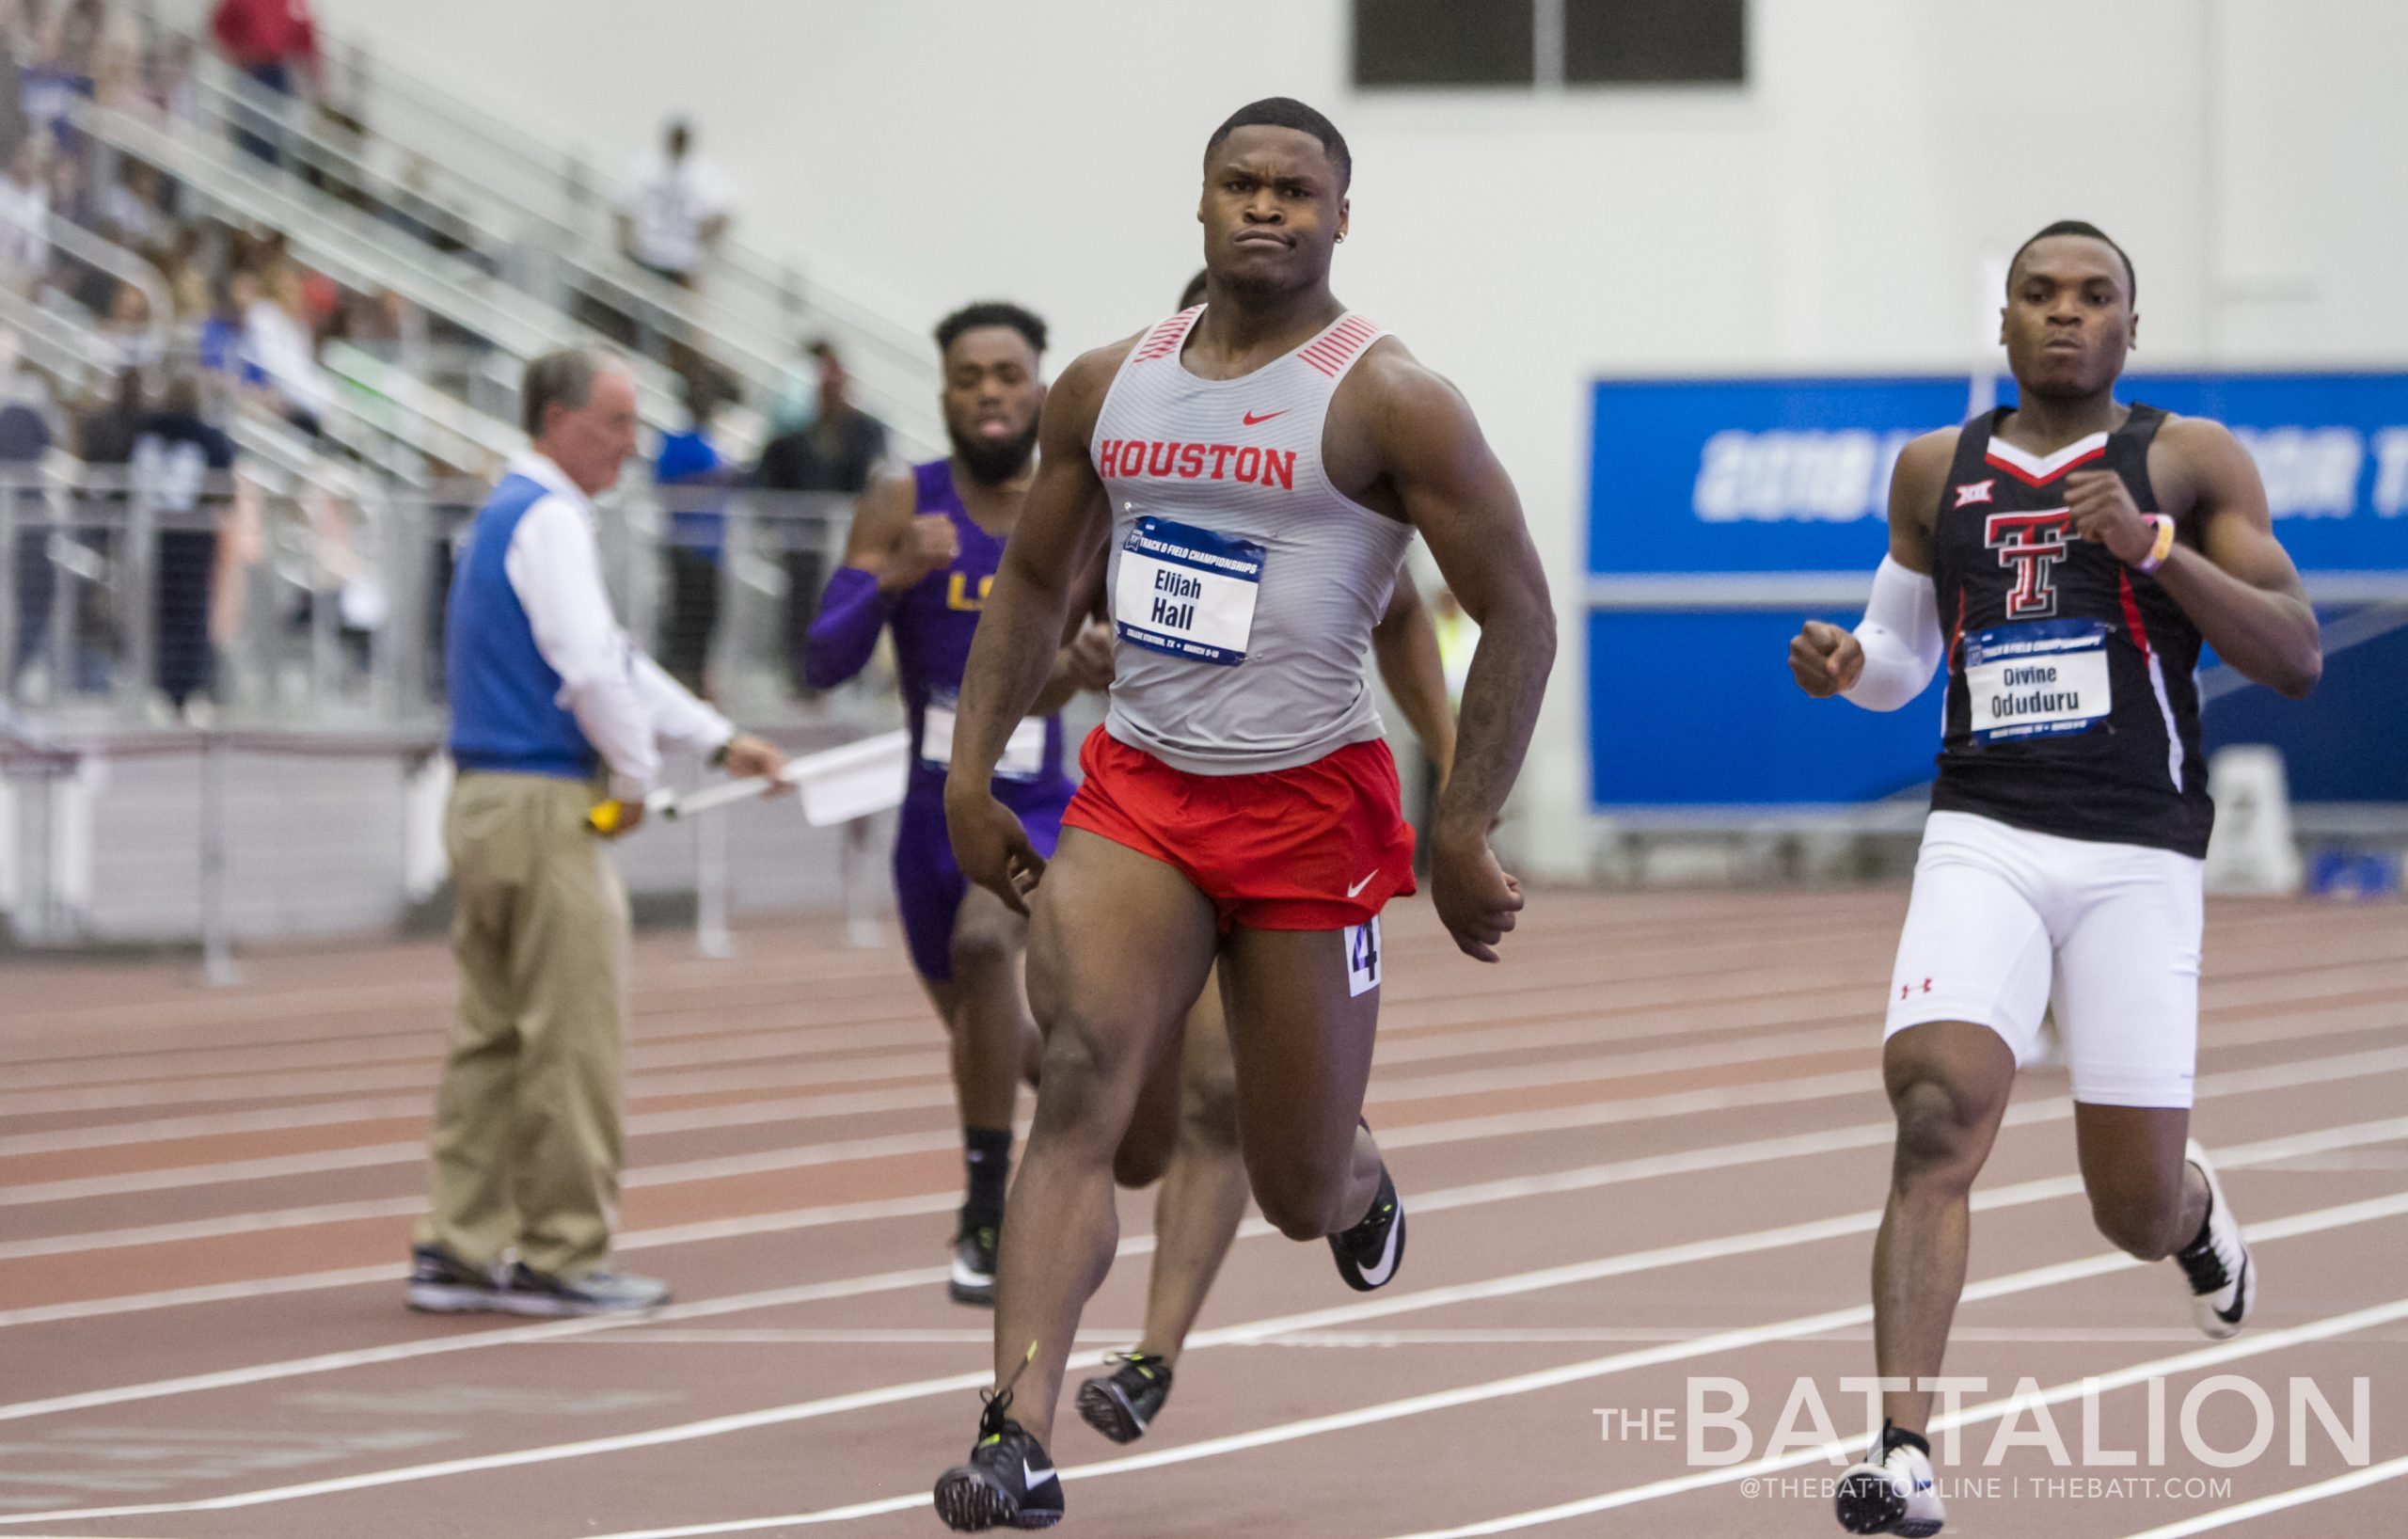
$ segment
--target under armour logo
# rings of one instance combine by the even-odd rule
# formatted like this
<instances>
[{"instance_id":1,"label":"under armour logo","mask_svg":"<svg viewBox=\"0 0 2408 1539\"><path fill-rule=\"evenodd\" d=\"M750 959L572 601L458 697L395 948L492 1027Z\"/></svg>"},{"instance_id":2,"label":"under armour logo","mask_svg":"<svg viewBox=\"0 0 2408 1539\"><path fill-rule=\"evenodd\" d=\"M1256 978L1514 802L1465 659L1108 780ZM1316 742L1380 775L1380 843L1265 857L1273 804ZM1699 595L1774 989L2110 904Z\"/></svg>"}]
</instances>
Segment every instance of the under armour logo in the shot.
<instances>
[{"instance_id":1,"label":"under armour logo","mask_svg":"<svg viewBox=\"0 0 2408 1539\"><path fill-rule=\"evenodd\" d=\"M1993 490L1995 483L1994 478L1975 483L1966 484L1956 488L1956 499L1953 508L1961 509L1978 504L1990 504L1993 500Z\"/></svg>"}]
</instances>

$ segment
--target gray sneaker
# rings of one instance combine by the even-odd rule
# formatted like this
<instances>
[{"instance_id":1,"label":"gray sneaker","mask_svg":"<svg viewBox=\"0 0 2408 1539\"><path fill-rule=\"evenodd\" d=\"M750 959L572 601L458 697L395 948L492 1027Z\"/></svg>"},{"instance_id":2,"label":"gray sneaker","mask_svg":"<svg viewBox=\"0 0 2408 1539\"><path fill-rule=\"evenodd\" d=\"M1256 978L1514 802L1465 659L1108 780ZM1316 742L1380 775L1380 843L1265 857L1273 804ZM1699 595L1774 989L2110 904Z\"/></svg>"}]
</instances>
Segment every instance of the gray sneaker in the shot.
<instances>
[{"instance_id":1,"label":"gray sneaker","mask_svg":"<svg viewBox=\"0 0 2408 1539\"><path fill-rule=\"evenodd\" d=\"M579 1316L646 1311L667 1304L672 1294L668 1285L657 1279L606 1270L590 1272L572 1278L556 1277L534 1271L523 1262L515 1262L498 1297L499 1308L510 1313L542 1316Z\"/></svg>"}]
</instances>

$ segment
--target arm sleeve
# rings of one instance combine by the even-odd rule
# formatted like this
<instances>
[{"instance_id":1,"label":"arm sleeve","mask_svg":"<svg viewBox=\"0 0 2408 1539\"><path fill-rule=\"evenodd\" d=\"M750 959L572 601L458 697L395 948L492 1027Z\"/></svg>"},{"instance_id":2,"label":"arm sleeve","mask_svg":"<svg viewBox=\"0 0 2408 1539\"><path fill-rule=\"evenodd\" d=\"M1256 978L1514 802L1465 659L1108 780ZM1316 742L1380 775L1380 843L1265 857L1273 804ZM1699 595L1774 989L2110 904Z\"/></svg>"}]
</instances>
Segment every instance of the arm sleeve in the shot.
<instances>
[{"instance_id":1,"label":"arm sleeve","mask_svg":"<svg viewBox=\"0 0 2408 1539\"><path fill-rule=\"evenodd\" d=\"M880 594L877 577L856 566L839 566L831 577L818 611L806 636L805 681L812 689L831 689L856 675L866 663L887 617L889 605Z\"/></svg>"},{"instance_id":2,"label":"arm sleeve","mask_svg":"<svg viewBox=\"0 0 2408 1539\"><path fill-rule=\"evenodd\" d=\"M660 668L654 659L630 646L634 688L649 711L655 737L682 745L707 756L737 736L733 723Z\"/></svg>"},{"instance_id":3,"label":"arm sleeve","mask_svg":"<svg viewBox=\"0 0 2408 1539\"><path fill-rule=\"evenodd\" d=\"M659 770L652 709L637 688L634 650L611 615L594 535L581 515L562 498L546 497L521 517L505 556L505 572L529 618L538 652L562 680L557 702L574 715L585 738L610 769L611 796L623 801L640 801L651 788Z\"/></svg>"},{"instance_id":4,"label":"arm sleeve","mask_svg":"<svg viewBox=\"0 0 2408 1539\"><path fill-rule=\"evenodd\" d=\"M1935 583L1930 576L1915 573L1886 556L1877 570L1864 618L1854 631L1864 652L1864 665L1856 684L1843 693L1855 705L1877 711L1894 711L1919 695L1928 686L1941 660L1944 643L1940 627Z\"/></svg>"}]
</instances>

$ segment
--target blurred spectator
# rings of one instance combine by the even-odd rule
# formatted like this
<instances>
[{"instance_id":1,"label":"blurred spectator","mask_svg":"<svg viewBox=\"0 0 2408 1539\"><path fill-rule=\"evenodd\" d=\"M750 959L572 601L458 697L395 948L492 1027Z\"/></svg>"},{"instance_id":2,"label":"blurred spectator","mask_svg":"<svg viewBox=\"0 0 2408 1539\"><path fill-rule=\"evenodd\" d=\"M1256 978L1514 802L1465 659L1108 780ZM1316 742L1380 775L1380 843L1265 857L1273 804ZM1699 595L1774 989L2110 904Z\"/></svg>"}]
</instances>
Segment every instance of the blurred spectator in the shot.
<instances>
[{"instance_id":1,"label":"blurred spectator","mask_svg":"<svg viewBox=\"0 0 2408 1539\"><path fill-rule=\"evenodd\" d=\"M664 621L659 658L663 667L689 689L703 694L717 622L725 534L725 488L734 478L712 433L712 422L721 400L721 387L711 371L690 373L683 383L689 426L662 436L653 478L670 515L671 535L667 565L670 603Z\"/></svg>"},{"instance_id":2,"label":"blurred spectator","mask_svg":"<svg viewBox=\"0 0 2408 1539\"><path fill-rule=\"evenodd\" d=\"M212 33L227 60L277 97L293 97L305 83L311 97L323 96L323 72L314 24L306 0L220 0L212 21ZM236 113L235 141L243 150L273 164L280 159L280 132L273 121L257 114Z\"/></svg>"},{"instance_id":3,"label":"blurred spectator","mask_svg":"<svg viewBox=\"0 0 2408 1539\"><path fill-rule=\"evenodd\" d=\"M0 0L0 166L12 161L21 143L27 135L27 125L22 104L24 67L31 57L33 29L26 19L23 0Z\"/></svg>"},{"instance_id":4,"label":"blurred spectator","mask_svg":"<svg viewBox=\"0 0 2408 1539\"><path fill-rule=\"evenodd\" d=\"M774 437L807 428L816 420L825 343L798 340L791 361L781 372L766 409L768 435Z\"/></svg>"},{"instance_id":5,"label":"blurred spectator","mask_svg":"<svg viewBox=\"0 0 2408 1539\"><path fill-rule=\"evenodd\" d=\"M256 289L256 279L246 274L209 281L208 305L198 330L195 345L198 363L203 372L237 383L246 383L242 354L244 338L243 305Z\"/></svg>"},{"instance_id":6,"label":"blurred spectator","mask_svg":"<svg viewBox=\"0 0 2408 1539\"><path fill-rule=\"evenodd\" d=\"M156 107L146 71L140 28L132 16L122 14L105 22L99 36L92 65L93 95L101 106L128 113L146 113Z\"/></svg>"},{"instance_id":7,"label":"blurred spectator","mask_svg":"<svg viewBox=\"0 0 2408 1539\"><path fill-rule=\"evenodd\" d=\"M266 278L246 273L236 276L234 294L245 325L242 355L247 378L263 384L275 406L293 425L314 437L321 432L321 416L332 402L332 388L315 360L312 332L306 316L303 278L297 267L284 262Z\"/></svg>"},{"instance_id":8,"label":"blurred spectator","mask_svg":"<svg viewBox=\"0 0 2408 1539\"><path fill-rule=\"evenodd\" d=\"M851 403L849 377L833 347L824 341L813 343L810 351L820 366L815 411L807 425L776 436L764 447L754 481L764 489L790 491L831 491L857 494L864 489L886 454L887 430L884 424Z\"/></svg>"},{"instance_id":9,"label":"blurred spectator","mask_svg":"<svg viewBox=\"0 0 2408 1539\"><path fill-rule=\"evenodd\" d=\"M17 634L9 655L8 678L0 684L12 688L16 677L43 646L53 597L53 580L47 553L50 516L40 485L43 459L54 442L50 420L52 402L47 383L28 366L17 366L8 375L5 400L0 400L0 483L14 500L15 545L13 570Z\"/></svg>"},{"instance_id":10,"label":"blurred spectator","mask_svg":"<svg viewBox=\"0 0 2408 1539\"><path fill-rule=\"evenodd\" d=\"M865 489L887 452L886 426L850 402L849 378L832 346L823 341L813 342L808 353L819 364L819 377L810 422L768 442L752 478L759 488L775 492L829 492L857 495ZM807 635L829 574L825 540L797 520L777 529L787 582L784 633L790 675L797 688L804 688Z\"/></svg>"},{"instance_id":11,"label":"blurred spectator","mask_svg":"<svg viewBox=\"0 0 2408 1539\"><path fill-rule=\"evenodd\" d=\"M315 26L307 0L220 0L212 21L212 34L229 61L266 87L281 94L293 94L296 83L307 80L315 95L324 74Z\"/></svg>"},{"instance_id":12,"label":"blurred spectator","mask_svg":"<svg viewBox=\"0 0 2408 1539\"><path fill-rule=\"evenodd\" d=\"M163 363L166 354L164 329L154 323L150 303L144 292L131 281L118 281L106 315L99 329L113 348L115 366L122 370L151 370Z\"/></svg>"},{"instance_id":13,"label":"blurred spectator","mask_svg":"<svg viewBox=\"0 0 2408 1539\"><path fill-rule=\"evenodd\" d=\"M0 273L11 288L24 293L47 272L50 250L47 228L50 208L50 187L45 169L43 143L40 136L29 134L21 138L0 182Z\"/></svg>"},{"instance_id":14,"label":"blurred spectator","mask_svg":"<svg viewBox=\"0 0 2408 1539\"><path fill-rule=\"evenodd\" d=\"M136 426L145 410L143 379L140 371L129 368L119 373L114 394L101 401L88 403L77 417L77 455L88 467L125 467L131 461Z\"/></svg>"},{"instance_id":15,"label":"blurred spectator","mask_svg":"<svg viewBox=\"0 0 2408 1539\"><path fill-rule=\"evenodd\" d=\"M208 690L212 674L211 600L222 528L231 505L230 479L236 451L228 436L202 420L199 385L191 373L180 373L167 385L159 410L144 415L137 426L132 456L133 486L158 521L155 576L155 685L176 712L191 716L196 697Z\"/></svg>"},{"instance_id":16,"label":"blurred spectator","mask_svg":"<svg viewBox=\"0 0 2408 1539\"><path fill-rule=\"evenodd\" d=\"M158 168L142 161L125 160L118 181L101 191L94 213L103 232L120 245L137 248L171 245L182 233L166 204L166 182Z\"/></svg>"},{"instance_id":17,"label":"blurred spectator","mask_svg":"<svg viewBox=\"0 0 2408 1539\"><path fill-rule=\"evenodd\" d=\"M690 128L683 119L673 119L666 127L661 151L640 159L619 201L619 223L622 249L638 264L684 287L693 287L697 275L728 226L735 203L734 187L713 164L693 151Z\"/></svg>"},{"instance_id":18,"label":"blurred spectator","mask_svg":"<svg viewBox=\"0 0 2408 1539\"><path fill-rule=\"evenodd\" d=\"M71 0L45 37L40 38L32 63L22 71L20 103L30 133L54 138L64 148L73 149L78 137L67 119L73 98L94 96L95 85L92 72L103 19L101 0Z\"/></svg>"},{"instance_id":19,"label":"blurred spectator","mask_svg":"<svg viewBox=\"0 0 2408 1539\"><path fill-rule=\"evenodd\" d=\"M197 127L200 120L199 89L194 74L195 44L188 37L178 35L169 39L153 62L149 93L168 123Z\"/></svg>"}]
</instances>

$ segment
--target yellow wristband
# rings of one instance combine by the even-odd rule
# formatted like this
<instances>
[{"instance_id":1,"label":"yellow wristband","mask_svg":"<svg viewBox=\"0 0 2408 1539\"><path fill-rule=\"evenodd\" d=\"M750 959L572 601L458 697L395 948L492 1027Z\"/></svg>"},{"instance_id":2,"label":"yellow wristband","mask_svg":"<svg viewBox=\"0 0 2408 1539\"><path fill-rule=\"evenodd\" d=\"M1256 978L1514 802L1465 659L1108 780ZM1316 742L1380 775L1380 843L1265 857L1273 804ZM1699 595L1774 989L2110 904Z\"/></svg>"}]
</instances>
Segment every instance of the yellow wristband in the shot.
<instances>
[{"instance_id":1,"label":"yellow wristband","mask_svg":"<svg viewBox=\"0 0 2408 1539\"><path fill-rule=\"evenodd\" d=\"M2132 564L2143 574L2152 574L2160 568L2170 556L2176 542L2177 530L2174 519L2164 515L2148 515L2147 519L2155 528L2155 536L2150 549L2146 557Z\"/></svg>"}]
</instances>

